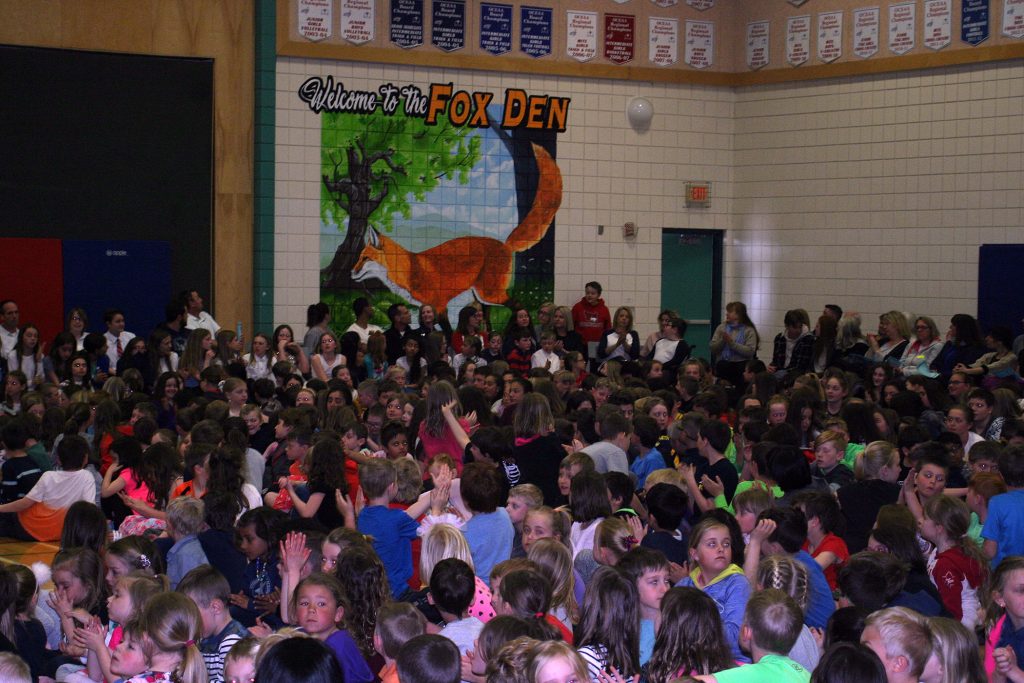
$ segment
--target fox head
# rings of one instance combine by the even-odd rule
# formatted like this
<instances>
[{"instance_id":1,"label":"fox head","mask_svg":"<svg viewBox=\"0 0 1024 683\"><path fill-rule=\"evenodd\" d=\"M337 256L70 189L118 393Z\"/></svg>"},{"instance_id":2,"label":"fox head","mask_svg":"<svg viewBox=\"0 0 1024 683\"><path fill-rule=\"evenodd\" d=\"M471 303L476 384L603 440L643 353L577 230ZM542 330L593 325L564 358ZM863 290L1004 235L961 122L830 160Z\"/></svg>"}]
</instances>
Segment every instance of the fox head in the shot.
<instances>
[{"instance_id":1,"label":"fox head","mask_svg":"<svg viewBox=\"0 0 1024 683\"><path fill-rule=\"evenodd\" d=\"M368 226L363 247L352 270L354 281L361 281L374 277L381 278L386 272L386 267L381 237L372 226Z\"/></svg>"}]
</instances>

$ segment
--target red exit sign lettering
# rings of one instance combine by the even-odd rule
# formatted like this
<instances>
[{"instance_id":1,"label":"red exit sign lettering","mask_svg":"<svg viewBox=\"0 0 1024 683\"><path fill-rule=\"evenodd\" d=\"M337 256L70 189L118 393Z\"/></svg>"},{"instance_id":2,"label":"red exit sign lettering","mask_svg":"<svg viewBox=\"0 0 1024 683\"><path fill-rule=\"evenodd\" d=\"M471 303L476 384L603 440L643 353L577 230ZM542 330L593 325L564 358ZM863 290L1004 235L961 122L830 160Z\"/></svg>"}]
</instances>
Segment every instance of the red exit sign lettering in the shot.
<instances>
[{"instance_id":1,"label":"red exit sign lettering","mask_svg":"<svg viewBox=\"0 0 1024 683\"><path fill-rule=\"evenodd\" d=\"M710 206L710 183L701 182L686 183L686 200L687 206L705 207Z\"/></svg>"}]
</instances>

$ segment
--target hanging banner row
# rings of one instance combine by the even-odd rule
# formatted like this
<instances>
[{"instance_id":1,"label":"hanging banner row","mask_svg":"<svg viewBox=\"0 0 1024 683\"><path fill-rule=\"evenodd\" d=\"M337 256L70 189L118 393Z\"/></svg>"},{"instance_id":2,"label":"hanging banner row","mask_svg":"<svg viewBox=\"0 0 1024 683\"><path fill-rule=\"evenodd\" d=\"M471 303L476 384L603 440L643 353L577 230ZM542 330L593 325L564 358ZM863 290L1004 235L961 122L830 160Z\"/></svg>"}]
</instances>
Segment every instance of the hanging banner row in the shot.
<instances>
[{"instance_id":1,"label":"hanging banner row","mask_svg":"<svg viewBox=\"0 0 1024 683\"><path fill-rule=\"evenodd\" d=\"M428 23L424 13L424 0L390 0L389 41L400 48L414 48L423 45L426 29L429 24L431 45L447 53L466 48L467 34L466 0L433 0ZM635 58L637 39L637 17L629 14L604 13L602 23L597 12L567 11L566 55L583 63L595 59L603 36L603 56L614 64L626 64ZM513 4L480 2L478 32L480 49L492 55L505 55L513 50ZM519 6L518 18L519 52L537 58L552 55L553 45L554 10L548 7ZM356 45L375 40L376 4L374 0L341 0L340 38ZM333 0L298 0L298 33L311 42L332 38L334 25ZM659 18L649 17L649 58L652 63L664 66L675 64L679 58L679 20L675 18ZM686 63L698 68L711 66L713 59L714 28L711 22L686 21ZM690 3L701 10L714 5L710 0L694 0Z\"/></svg>"},{"instance_id":2,"label":"hanging banner row","mask_svg":"<svg viewBox=\"0 0 1024 683\"><path fill-rule=\"evenodd\" d=\"M431 45L447 53L463 49L467 46L467 0L432 0L427 18L423 0L389 0L389 42L404 49L423 46L428 26ZM553 54L554 9L521 5L516 15L513 4L481 2L479 6L479 48L495 56L513 52L513 25L518 24L518 52L538 59ZM640 38L637 17L632 14L567 10L566 17L565 55L582 63L595 59L600 54L613 64L634 62ZM938 51L952 44L954 0L925 0L919 28L917 2L900 2L887 6L887 49L893 55L904 55L919 44ZM844 49L844 11L831 11L785 19L785 62L796 67L811 59L811 35L816 33L816 59L828 64L842 57ZM354 45L375 41L377 0L340 0L339 36ZM658 66L672 66L680 60L680 18L647 17L648 62ZM686 20L682 28L682 61L693 68L702 69L713 66L715 50L715 22ZM861 59L877 55L884 37L879 6L852 10L852 54ZM297 0L299 36L316 43L334 36L334 0ZM989 0L960 0L961 42L977 46L989 37ZM746 26L746 63L749 69L757 70L771 63L770 49L771 21L756 21ZM1003 0L1002 34L1008 38L1024 39L1024 0ZM713 0L686 0L691 7L703 10L713 6Z\"/></svg>"},{"instance_id":3,"label":"hanging banner row","mask_svg":"<svg viewBox=\"0 0 1024 683\"><path fill-rule=\"evenodd\" d=\"M888 51L895 55L902 55L912 50L920 43L927 48L939 51L952 43L953 0L924 0L920 35L918 31L917 6L915 2L902 2L888 6L887 39ZM828 64L842 56L844 12L821 12L814 18L810 15L789 17L786 21L785 38L786 62L793 67L803 64L810 58L812 30L817 34L817 59ZM881 12L878 6L852 10L853 31L852 52L857 58L869 58L879 53L881 37ZM973 46L979 45L989 38L989 0L962 0L960 41ZM746 31L746 62L749 68L758 69L769 64L769 22L750 22ZM1004 0L1002 31L1004 36L1017 39L1024 38L1024 0Z\"/></svg>"}]
</instances>

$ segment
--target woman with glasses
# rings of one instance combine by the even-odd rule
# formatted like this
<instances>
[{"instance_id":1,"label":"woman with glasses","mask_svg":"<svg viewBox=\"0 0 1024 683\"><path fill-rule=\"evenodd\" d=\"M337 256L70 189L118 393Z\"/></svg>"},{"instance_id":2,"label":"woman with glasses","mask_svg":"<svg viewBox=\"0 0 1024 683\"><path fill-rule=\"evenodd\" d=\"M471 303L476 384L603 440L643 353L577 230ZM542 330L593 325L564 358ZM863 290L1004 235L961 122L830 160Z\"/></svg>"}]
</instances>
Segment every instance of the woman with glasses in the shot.
<instances>
[{"instance_id":1,"label":"woman with glasses","mask_svg":"<svg viewBox=\"0 0 1024 683\"><path fill-rule=\"evenodd\" d=\"M587 345L580 334L574 330L571 311L568 306L558 306L552 311L551 322L551 327L556 336L555 351L561 355L574 351L579 353L588 361L588 350Z\"/></svg>"},{"instance_id":2,"label":"woman with glasses","mask_svg":"<svg viewBox=\"0 0 1024 683\"><path fill-rule=\"evenodd\" d=\"M75 351L80 351L84 349L84 340L87 333L88 319L86 312L81 308L76 307L70 310L68 317L65 330L71 334L74 338L76 343Z\"/></svg>"},{"instance_id":3,"label":"woman with glasses","mask_svg":"<svg viewBox=\"0 0 1024 683\"><path fill-rule=\"evenodd\" d=\"M658 320L658 329L650 333L641 347L640 352L641 356L647 356L653 348L655 343L663 337L663 330L671 319L680 316L676 311L669 309L664 309L659 313Z\"/></svg>"},{"instance_id":4,"label":"woman with glasses","mask_svg":"<svg viewBox=\"0 0 1024 683\"><path fill-rule=\"evenodd\" d=\"M954 372L950 377L947 387L947 393L954 402L963 404L966 400L966 396L974 386L970 378L967 374L960 372Z\"/></svg>"},{"instance_id":5,"label":"woman with glasses","mask_svg":"<svg viewBox=\"0 0 1024 683\"><path fill-rule=\"evenodd\" d=\"M943 345L937 326L933 319L927 316L920 316L915 319L913 332L915 336L914 340L908 344L900 360L898 371L904 376L910 376L925 373L930 373L930 366L941 350Z\"/></svg>"}]
</instances>

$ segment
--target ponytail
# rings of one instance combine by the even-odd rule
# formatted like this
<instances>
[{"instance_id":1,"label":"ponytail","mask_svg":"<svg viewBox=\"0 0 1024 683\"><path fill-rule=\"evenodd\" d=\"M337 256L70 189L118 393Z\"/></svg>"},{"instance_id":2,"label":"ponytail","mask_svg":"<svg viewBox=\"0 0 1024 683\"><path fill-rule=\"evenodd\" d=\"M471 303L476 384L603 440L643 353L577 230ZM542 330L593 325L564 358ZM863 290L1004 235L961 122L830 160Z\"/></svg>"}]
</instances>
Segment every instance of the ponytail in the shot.
<instances>
[{"instance_id":1,"label":"ponytail","mask_svg":"<svg viewBox=\"0 0 1024 683\"><path fill-rule=\"evenodd\" d=\"M161 593L147 602L141 617L140 629L143 633L143 652L149 660L157 653L178 654L181 660L171 676L177 683L207 683L208 679L205 663L197 644L202 635L202 620L200 612L193 601L182 593Z\"/></svg>"},{"instance_id":2,"label":"ponytail","mask_svg":"<svg viewBox=\"0 0 1024 683\"><path fill-rule=\"evenodd\" d=\"M982 554L981 550L973 540L967 534L970 523L970 510L963 500L945 495L937 495L925 502L923 508L924 515L942 528L968 558L976 562L986 575L988 574L989 560ZM983 584L979 589L979 594L984 588Z\"/></svg>"},{"instance_id":3,"label":"ponytail","mask_svg":"<svg viewBox=\"0 0 1024 683\"><path fill-rule=\"evenodd\" d=\"M92 414L91 406L87 403L83 402L79 402L68 405L67 412L67 419L65 422L63 432L65 436L78 435L82 426L88 421Z\"/></svg>"},{"instance_id":4,"label":"ponytail","mask_svg":"<svg viewBox=\"0 0 1024 683\"><path fill-rule=\"evenodd\" d=\"M204 683L209 680L205 662L196 639L189 639L183 645L182 658L179 666L173 676L178 681L182 683Z\"/></svg>"}]
</instances>

